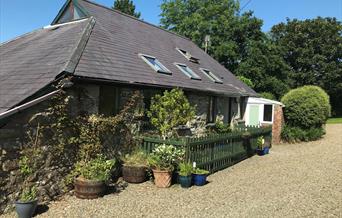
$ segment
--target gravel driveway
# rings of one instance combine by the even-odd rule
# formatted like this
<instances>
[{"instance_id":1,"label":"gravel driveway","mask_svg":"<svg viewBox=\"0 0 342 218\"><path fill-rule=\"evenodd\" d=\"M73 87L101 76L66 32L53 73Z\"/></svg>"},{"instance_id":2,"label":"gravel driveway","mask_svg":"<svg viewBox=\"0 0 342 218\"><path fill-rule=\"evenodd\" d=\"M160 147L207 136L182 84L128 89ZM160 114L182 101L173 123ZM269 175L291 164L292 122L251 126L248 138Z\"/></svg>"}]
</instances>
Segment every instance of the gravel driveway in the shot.
<instances>
[{"instance_id":1,"label":"gravel driveway","mask_svg":"<svg viewBox=\"0 0 342 218\"><path fill-rule=\"evenodd\" d=\"M121 193L108 195L103 198L94 200L80 200L73 197L66 197L62 200L50 204L48 211L36 217L176 217L342 217L342 124L327 125L327 135L321 140L315 142L296 144L285 144L272 147L270 155L262 157L255 156L234 166L211 175L208 179L210 183L203 187L193 187L187 190L175 185L168 189L159 189L149 182L139 185L130 185ZM13 217L14 213L6 215L6 217Z\"/></svg>"}]
</instances>

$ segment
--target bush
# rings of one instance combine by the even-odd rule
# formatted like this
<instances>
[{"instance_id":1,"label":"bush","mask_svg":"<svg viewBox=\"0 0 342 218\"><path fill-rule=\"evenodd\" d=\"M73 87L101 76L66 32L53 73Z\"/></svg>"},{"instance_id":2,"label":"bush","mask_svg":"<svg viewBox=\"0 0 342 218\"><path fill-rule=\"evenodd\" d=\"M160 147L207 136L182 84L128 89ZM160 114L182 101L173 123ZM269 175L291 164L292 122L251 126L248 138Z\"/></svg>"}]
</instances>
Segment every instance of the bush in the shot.
<instances>
[{"instance_id":1,"label":"bush","mask_svg":"<svg viewBox=\"0 0 342 218\"><path fill-rule=\"evenodd\" d=\"M262 92L260 93L259 93L262 98L264 98L272 100L277 100L274 94L273 94L269 92Z\"/></svg>"},{"instance_id":2,"label":"bush","mask_svg":"<svg viewBox=\"0 0 342 218\"><path fill-rule=\"evenodd\" d=\"M324 90L319 87L315 86L304 86L300 88L294 89L289 92L283 97L281 101L285 104L285 112L284 110L285 120L286 124L293 127L298 127L304 129L318 128L322 126L326 121L330 115L331 107L329 101L329 97Z\"/></svg>"},{"instance_id":3,"label":"bush","mask_svg":"<svg viewBox=\"0 0 342 218\"><path fill-rule=\"evenodd\" d=\"M282 130L282 139L285 141L292 143L303 141L311 141L320 139L325 133L324 129L320 127L318 128L302 129L298 127L284 126Z\"/></svg>"},{"instance_id":4,"label":"bush","mask_svg":"<svg viewBox=\"0 0 342 218\"><path fill-rule=\"evenodd\" d=\"M184 125L188 122L194 119L195 115L195 107L191 106L188 100L181 89L176 88L169 91L164 92L163 96L159 95L154 96L151 101L150 111L148 111L148 116L150 119L152 124L157 128L164 139L172 133L173 128L180 125Z\"/></svg>"}]
</instances>

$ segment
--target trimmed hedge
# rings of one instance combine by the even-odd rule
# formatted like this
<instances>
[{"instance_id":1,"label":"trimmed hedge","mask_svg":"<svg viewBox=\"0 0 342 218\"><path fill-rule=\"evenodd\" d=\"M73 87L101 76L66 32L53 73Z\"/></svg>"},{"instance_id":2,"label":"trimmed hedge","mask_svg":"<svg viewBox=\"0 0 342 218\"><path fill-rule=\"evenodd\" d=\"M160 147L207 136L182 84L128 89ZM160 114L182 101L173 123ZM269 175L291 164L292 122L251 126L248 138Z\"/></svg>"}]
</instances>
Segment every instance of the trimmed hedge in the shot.
<instances>
[{"instance_id":1,"label":"trimmed hedge","mask_svg":"<svg viewBox=\"0 0 342 218\"><path fill-rule=\"evenodd\" d=\"M306 129L319 128L324 124L330 115L331 107L329 101L329 97L325 91L319 87L315 86L304 86L299 88L291 90L283 97L281 101L285 104L285 108L284 112L286 124L293 127L298 127L302 129Z\"/></svg>"}]
</instances>

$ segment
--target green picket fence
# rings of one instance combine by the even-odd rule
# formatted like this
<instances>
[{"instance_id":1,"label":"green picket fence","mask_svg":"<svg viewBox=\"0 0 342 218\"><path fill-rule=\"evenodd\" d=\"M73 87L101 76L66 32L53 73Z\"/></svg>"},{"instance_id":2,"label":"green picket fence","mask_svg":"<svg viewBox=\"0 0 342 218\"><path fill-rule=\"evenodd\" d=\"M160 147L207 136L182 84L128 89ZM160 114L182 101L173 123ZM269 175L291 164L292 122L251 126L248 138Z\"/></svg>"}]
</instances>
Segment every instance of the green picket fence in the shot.
<instances>
[{"instance_id":1,"label":"green picket fence","mask_svg":"<svg viewBox=\"0 0 342 218\"><path fill-rule=\"evenodd\" d=\"M201 137L185 137L169 139L164 140L156 137L143 137L142 144L142 149L148 153L152 152L155 147L160 144L168 144L184 148L186 152L186 160L190 162L196 162L197 166L201 168L209 171L212 173L230 166L255 154L255 151L257 147L257 138L260 136L264 136L266 142L271 144L272 134L272 127L263 128L251 127L245 127L237 129L233 133L218 134Z\"/></svg>"}]
</instances>

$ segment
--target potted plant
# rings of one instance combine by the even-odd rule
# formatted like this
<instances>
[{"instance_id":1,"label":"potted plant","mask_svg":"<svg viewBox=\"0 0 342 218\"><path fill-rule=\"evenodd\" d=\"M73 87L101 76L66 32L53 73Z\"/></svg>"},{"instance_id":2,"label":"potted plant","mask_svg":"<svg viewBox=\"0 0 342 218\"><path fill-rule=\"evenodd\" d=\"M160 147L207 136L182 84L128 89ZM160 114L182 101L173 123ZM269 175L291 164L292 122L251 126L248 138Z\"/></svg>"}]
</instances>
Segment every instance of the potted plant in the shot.
<instances>
[{"instance_id":1,"label":"potted plant","mask_svg":"<svg viewBox=\"0 0 342 218\"><path fill-rule=\"evenodd\" d=\"M108 181L111 175L111 171L115 163L115 160L106 160L102 155L98 155L97 157L88 161L81 161L76 164L75 168L76 174L79 176L74 180L75 192L76 197L83 199L92 199L97 198L103 196L105 189L105 182Z\"/></svg>"},{"instance_id":2,"label":"potted plant","mask_svg":"<svg viewBox=\"0 0 342 218\"><path fill-rule=\"evenodd\" d=\"M141 183L145 181L146 181L147 160L147 155L142 151L137 150L132 153L133 154L128 154L123 158L122 159L124 163L122 169L122 175L124 180L129 183Z\"/></svg>"},{"instance_id":3,"label":"potted plant","mask_svg":"<svg viewBox=\"0 0 342 218\"><path fill-rule=\"evenodd\" d=\"M35 186L31 186L33 187L28 187L24 188L20 196L19 200L15 202L15 207L19 218L31 218L33 215L36 209L38 201L37 196L37 187Z\"/></svg>"},{"instance_id":4,"label":"potted plant","mask_svg":"<svg viewBox=\"0 0 342 218\"><path fill-rule=\"evenodd\" d=\"M265 140L263 136L261 136L257 138L257 154L261 156L262 156L269 153L269 145L268 147L265 143Z\"/></svg>"},{"instance_id":5,"label":"potted plant","mask_svg":"<svg viewBox=\"0 0 342 218\"><path fill-rule=\"evenodd\" d=\"M162 144L162 145L157 146L152 152L149 157L148 160L149 165L152 169L154 177L154 181L157 187L166 188L171 186L172 176L172 174L174 167L180 159L184 154L184 151L181 149L177 149L175 146L171 145Z\"/></svg>"},{"instance_id":6,"label":"potted plant","mask_svg":"<svg viewBox=\"0 0 342 218\"><path fill-rule=\"evenodd\" d=\"M178 180L182 188L187 188L191 187L192 179L192 174L193 168L191 164L189 163L180 163L179 165Z\"/></svg>"},{"instance_id":7,"label":"potted plant","mask_svg":"<svg viewBox=\"0 0 342 218\"><path fill-rule=\"evenodd\" d=\"M192 174L193 184L197 186L202 186L206 184L207 180L206 180L209 173L209 171L197 168L195 169L194 169Z\"/></svg>"}]
</instances>

